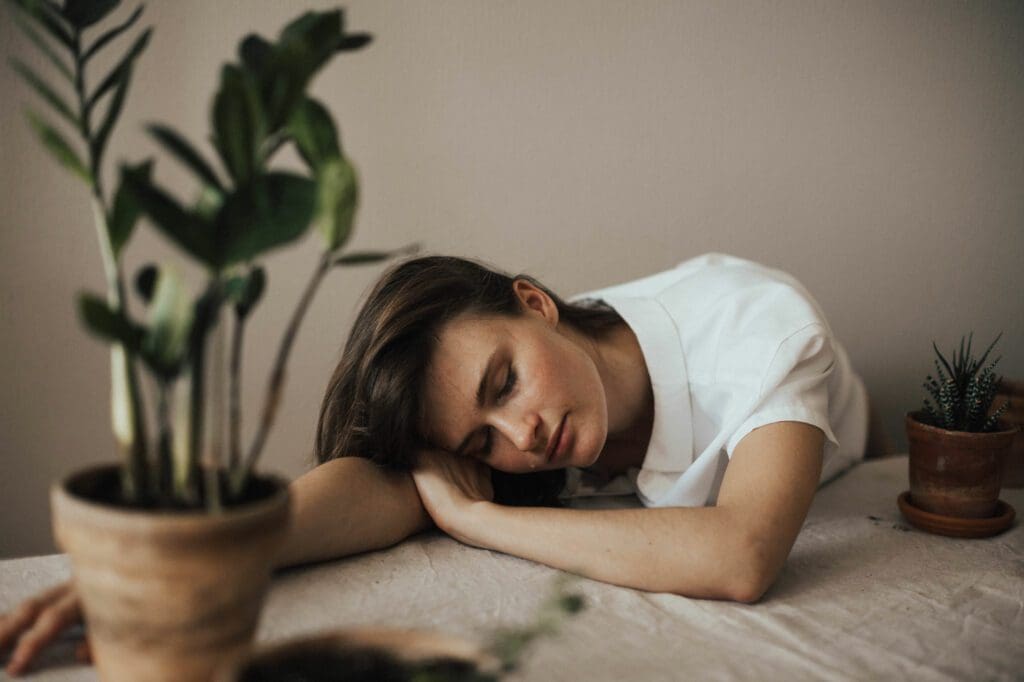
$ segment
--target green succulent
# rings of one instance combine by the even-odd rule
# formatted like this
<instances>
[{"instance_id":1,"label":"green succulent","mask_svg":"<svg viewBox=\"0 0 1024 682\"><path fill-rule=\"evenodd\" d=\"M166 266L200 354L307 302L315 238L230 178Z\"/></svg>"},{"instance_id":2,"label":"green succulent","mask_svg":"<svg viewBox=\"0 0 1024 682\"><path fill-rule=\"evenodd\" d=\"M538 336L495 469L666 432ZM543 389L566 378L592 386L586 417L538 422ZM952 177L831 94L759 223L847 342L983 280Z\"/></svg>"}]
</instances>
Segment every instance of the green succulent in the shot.
<instances>
[{"instance_id":1,"label":"green succulent","mask_svg":"<svg viewBox=\"0 0 1024 682\"><path fill-rule=\"evenodd\" d=\"M993 369L1002 357L997 358L983 368L985 361L1002 334L998 335L978 361L971 356L972 333L967 339L966 349L962 337L958 353L954 356L952 365L946 360L933 341L933 347L938 357L934 360L937 378L928 375L923 385L935 402L925 399L923 404L921 421L935 427L953 431L981 433L994 431L998 426L998 420L1011 404L1008 400L987 417L995 397L1001 377L995 376Z\"/></svg>"}]
</instances>

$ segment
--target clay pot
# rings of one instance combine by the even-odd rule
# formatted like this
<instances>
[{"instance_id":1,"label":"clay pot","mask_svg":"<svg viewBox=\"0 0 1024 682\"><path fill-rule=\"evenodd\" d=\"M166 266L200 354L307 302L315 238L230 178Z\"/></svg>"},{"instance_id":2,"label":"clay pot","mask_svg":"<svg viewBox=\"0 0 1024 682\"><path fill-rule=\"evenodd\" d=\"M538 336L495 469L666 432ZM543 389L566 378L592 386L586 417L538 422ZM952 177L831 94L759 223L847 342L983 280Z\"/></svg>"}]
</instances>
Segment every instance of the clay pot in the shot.
<instances>
[{"instance_id":1,"label":"clay pot","mask_svg":"<svg viewBox=\"0 0 1024 682\"><path fill-rule=\"evenodd\" d=\"M223 514L213 515L197 511L145 510L109 505L107 491L116 489L119 473L115 464L84 469L51 487L54 534L58 543L71 557L75 585L83 608L93 660L103 681L154 681L209 680L218 666L242 653L252 639L273 568L272 561L284 539L289 517L290 499L285 481L260 475L252 481L252 501L225 510Z\"/></svg>"},{"instance_id":2,"label":"clay pot","mask_svg":"<svg viewBox=\"0 0 1024 682\"><path fill-rule=\"evenodd\" d=\"M1004 379L998 384L996 396L988 413L990 415L1009 399L1011 405L1002 415L1002 419L1021 428L1014 439L1006 459L1003 481L1003 488L1024 488L1024 382Z\"/></svg>"},{"instance_id":3,"label":"clay pot","mask_svg":"<svg viewBox=\"0 0 1024 682\"><path fill-rule=\"evenodd\" d=\"M930 513L959 518L988 518L994 513L998 501L1005 459L1018 428L1001 420L999 432L977 433L945 430L919 422L920 412L906 413L905 424L909 448L910 502L917 508Z\"/></svg>"},{"instance_id":4,"label":"clay pot","mask_svg":"<svg viewBox=\"0 0 1024 682\"><path fill-rule=\"evenodd\" d=\"M216 678L217 682L265 682L292 679L308 681L328 680L332 682L428 679L465 680L497 679L500 662L474 643L444 634L419 630L363 627L349 628L260 647L225 665Z\"/></svg>"}]
</instances>

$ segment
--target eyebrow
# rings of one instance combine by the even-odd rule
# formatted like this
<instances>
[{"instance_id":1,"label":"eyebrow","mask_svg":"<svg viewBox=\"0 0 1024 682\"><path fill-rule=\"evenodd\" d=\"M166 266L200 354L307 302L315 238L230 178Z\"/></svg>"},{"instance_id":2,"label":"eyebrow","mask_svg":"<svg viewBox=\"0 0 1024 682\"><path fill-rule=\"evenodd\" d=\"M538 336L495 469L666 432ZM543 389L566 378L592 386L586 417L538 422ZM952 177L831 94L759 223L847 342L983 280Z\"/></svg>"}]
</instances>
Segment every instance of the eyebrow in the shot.
<instances>
[{"instance_id":1,"label":"eyebrow","mask_svg":"<svg viewBox=\"0 0 1024 682\"><path fill-rule=\"evenodd\" d=\"M495 349L490 356L486 363L482 372L476 393L476 404L477 408L481 408L484 403L487 381L489 375L492 367L499 352L499 349ZM463 455L465 449L476 432L477 431L473 431L466 436L455 450L456 455Z\"/></svg>"}]
</instances>

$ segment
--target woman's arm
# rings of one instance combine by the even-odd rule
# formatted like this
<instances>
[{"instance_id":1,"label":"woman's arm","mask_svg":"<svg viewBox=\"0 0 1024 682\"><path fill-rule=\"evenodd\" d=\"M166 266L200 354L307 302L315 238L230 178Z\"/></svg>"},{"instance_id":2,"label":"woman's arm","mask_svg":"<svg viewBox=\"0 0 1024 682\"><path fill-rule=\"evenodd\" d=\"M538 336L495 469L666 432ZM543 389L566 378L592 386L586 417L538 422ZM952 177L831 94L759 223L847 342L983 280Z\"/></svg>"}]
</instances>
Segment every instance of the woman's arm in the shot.
<instances>
[{"instance_id":1,"label":"woman's arm","mask_svg":"<svg viewBox=\"0 0 1024 682\"><path fill-rule=\"evenodd\" d=\"M432 525L431 519L424 509L410 474L384 471L367 459L356 457L344 457L321 464L292 482L289 487L293 501L292 525L274 566L279 568L340 557L390 546Z\"/></svg>"},{"instance_id":2,"label":"woman's arm","mask_svg":"<svg viewBox=\"0 0 1024 682\"><path fill-rule=\"evenodd\" d=\"M456 486L449 484L445 493L440 454L429 458L430 466L413 473L425 504L440 528L465 543L519 556L602 581L652 591L670 592L686 596L756 602L781 570L805 518L821 474L824 435L819 428L796 422L777 422L752 431L739 443L727 468L716 507L592 510L505 507L451 492Z\"/></svg>"}]
</instances>

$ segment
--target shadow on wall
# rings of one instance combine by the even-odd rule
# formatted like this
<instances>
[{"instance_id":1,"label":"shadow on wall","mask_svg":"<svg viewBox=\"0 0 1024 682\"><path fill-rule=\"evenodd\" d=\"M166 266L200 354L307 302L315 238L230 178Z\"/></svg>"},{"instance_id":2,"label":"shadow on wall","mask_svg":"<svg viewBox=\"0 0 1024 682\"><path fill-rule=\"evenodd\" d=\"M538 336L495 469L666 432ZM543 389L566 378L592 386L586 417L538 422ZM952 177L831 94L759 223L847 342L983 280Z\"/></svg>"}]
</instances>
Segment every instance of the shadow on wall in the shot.
<instances>
[{"instance_id":1,"label":"shadow on wall","mask_svg":"<svg viewBox=\"0 0 1024 682\"><path fill-rule=\"evenodd\" d=\"M869 428L867 444L865 450L865 459L874 459L899 454L899 449L890 435L870 396L870 391L868 397L869 421Z\"/></svg>"}]
</instances>

